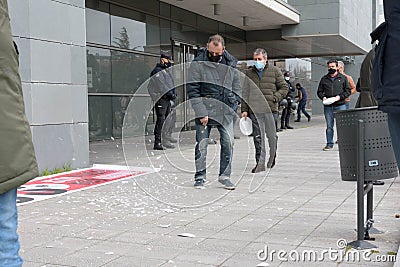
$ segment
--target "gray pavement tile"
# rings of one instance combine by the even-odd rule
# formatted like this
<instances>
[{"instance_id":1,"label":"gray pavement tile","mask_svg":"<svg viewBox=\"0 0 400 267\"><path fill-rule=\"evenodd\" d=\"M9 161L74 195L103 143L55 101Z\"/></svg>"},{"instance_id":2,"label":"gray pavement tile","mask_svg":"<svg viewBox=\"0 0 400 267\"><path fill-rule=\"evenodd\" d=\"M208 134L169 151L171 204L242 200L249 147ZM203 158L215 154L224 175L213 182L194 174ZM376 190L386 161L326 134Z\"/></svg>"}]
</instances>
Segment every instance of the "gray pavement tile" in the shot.
<instances>
[{"instance_id":1,"label":"gray pavement tile","mask_svg":"<svg viewBox=\"0 0 400 267\"><path fill-rule=\"evenodd\" d=\"M271 244L277 245L275 244L283 245L296 246L300 245L303 241L303 240L307 238L306 236L298 235L291 235L280 233L268 233L268 232L263 234L253 241L255 242L267 244Z\"/></svg>"},{"instance_id":2,"label":"gray pavement tile","mask_svg":"<svg viewBox=\"0 0 400 267\"><path fill-rule=\"evenodd\" d=\"M62 258L66 256L74 254L76 250L75 249L60 247L56 247L48 246L46 247L37 247L31 248L28 250L20 250L20 254L23 259L29 261L33 262L54 263L58 264L62 263Z\"/></svg>"},{"instance_id":3,"label":"gray pavement tile","mask_svg":"<svg viewBox=\"0 0 400 267\"><path fill-rule=\"evenodd\" d=\"M164 266L162 265L166 262L165 260L157 259L152 259L141 257L134 257L122 256L118 258L109 262L102 266L113 267L145 267Z\"/></svg>"},{"instance_id":4,"label":"gray pavement tile","mask_svg":"<svg viewBox=\"0 0 400 267\"><path fill-rule=\"evenodd\" d=\"M147 244L154 240L158 239L161 235L154 233L146 233L130 231L128 231L113 237L109 238L108 241L113 242L133 243L138 244Z\"/></svg>"},{"instance_id":5,"label":"gray pavement tile","mask_svg":"<svg viewBox=\"0 0 400 267\"><path fill-rule=\"evenodd\" d=\"M93 251L81 250L83 251L78 251L73 254L60 258L60 259L48 261L49 264L54 264L71 266L82 267L84 266L87 267L108 266L106 265L121 256L113 254L110 252L105 253Z\"/></svg>"},{"instance_id":6,"label":"gray pavement tile","mask_svg":"<svg viewBox=\"0 0 400 267\"><path fill-rule=\"evenodd\" d=\"M239 253L235 253L233 256L224 262L223 262L221 266L226 267L235 267L252 266L256 267L256 266L263 261L261 261L257 259L256 253L252 254Z\"/></svg>"},{"instance_id":7,"label":"gray pavement tile","mask_svg":"<svg viewBox=\"0 0 400 267\"><path fill-rule=\"evenodd\" d=\"M197 237L193 238L187 237L181 237L177 235L176 236L168 235L164 235L150 242L149 245L170 247L181 248L189 249L197 245L205 239L206 238Z\"/></svg>"},{"instance_id":8,"label":"gray pavement tile","mask_svg":"<svg viewBox=\"0 0 400 267\"><path fill-rule=\"evenodd\" d=\"M195 248L206 251L230 252L237 252L244 248L245 247L251 242L247 241L239 240L234 240L215 238L208 238L197 244Z\"/></svg>"},{"instance_id":9,"label":"gray pavement tile","mask_svg":"<svg viewBox=\"0 0 400 267\"><path fill-rule=\"evenodd\" d=\"M210 251L200 250L200 249L196 247L187 251L186 253L179 255L172 260L177 261L185 262L189 265L192 263L206 264L217 266L221 265L222 263L234 255L234 253L232 252L220 251Z\"/></svg>"},{"instance_id":10,"label":"gray pavement tile","mask_svg":"<svg viewBox=\"0 0 400 267\"><path fill-rule=\"evenodd\" d=\"M189 265L188 262L181 262L173 260L171 260L161 265L163 267L187 267L188 265L192 267L207 267L216 266L214 265L204 264L191 262Z\"/></svg>"}]
</instances>

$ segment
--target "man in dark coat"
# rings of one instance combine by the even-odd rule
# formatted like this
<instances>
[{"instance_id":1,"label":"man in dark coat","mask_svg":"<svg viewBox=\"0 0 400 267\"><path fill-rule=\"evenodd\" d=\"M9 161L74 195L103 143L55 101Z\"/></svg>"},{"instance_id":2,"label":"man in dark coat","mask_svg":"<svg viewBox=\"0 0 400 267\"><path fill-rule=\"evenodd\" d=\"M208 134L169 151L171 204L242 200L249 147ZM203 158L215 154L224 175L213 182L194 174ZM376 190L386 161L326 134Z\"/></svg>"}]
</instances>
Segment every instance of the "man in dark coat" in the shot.
<instances>
[{"instance_id":1,"label":"man in dark coat","mask_svg":"<svg viewBox=\"0 0 400 267\"><path fill-rule=\"evenodd\" d=\"M289 71L284 73L284 78L287 83L288 87L288 92L285 98L287 102L287 104L282 111L281 120L281 125L280 129L282 130L287 129L293 129L293 128L290 124L290 119L292 103L294 97L295 89L291 83L290 80L290 75Z\"/></svg>"},{"instance_id":2,"label":"man in dark coat","mask_svg":"<svg viewBox=\"0 0 400 267\"><path fill-rule=\"evenodd\" d=\"M172 104L176 96L176 91L174 83L173 75L170 68L173 62L171 56L166 53L161 53L160 61L151 72L151 78L148 85L148 91L155 105L156 121L154 132L155 139L154 144L154 150L165 150L165 148L174 148L176 147L170 143L177 141L171 136L174 125L175 125L176 117L172 110Z\"/></svg>"},{"instance_id":3,"label":"man in dark coat","mask_svg":"<svg viewBox=\"0 0 400 267\"><path fill-rule=\"evenodd\" d=\"M371 33L372 41L379 40L373 64L371 76L371 86L373 94L378 103L378 108L388 114L388 124L393 148L397 161L400 170L400 77L399 73L400 69L400 52L399 48L400 40L400 1L394 0L384 0L383 3L384 8L385 22L378 27L375 31Z\"/></svg>"},{"instance_id":4,"label":"man in dark coat","mask_svg":"<svg viewBox=\"0 0 400 267\"><path fill-rule=\"evenodd\" d=\"M197 56L191 64L189 69L187 91L192 107L195 111L196 135L195 158L196 173L195 174L195 188L204 188L206 176L206 161L208 140L210 133L212 127L216 127L220 134L220 143L221 147L220 158L220 165L218 181L228 190L234 190L235 186L230 179L234 137L233 128L233 118L240 103L240 99L242 91L239 73L236 68L237 60L225 50L225 45L223 37L219 35L214 35L209 38L206 49L200 50Z\"/></svg>"},{"instance_id":5,"label":"man in dark coat","mask_svg":"<svg viewBox=\"0 0 400 267\"><path fill-rule=\"evenodd\" d=\"M17 187L38 176L38 169L34 151L29 123L26 118L22 92L22 87L20 77L18 71L18 53L16 48L13 43L9 20L7 0L0 0L0 125L0 138L1 142L0 149L0 266L22 266L22 260L19 254L20 245L18 240L17 227L18 219L16 202L17 196Z\"/></svg>"},{"instance_id":6,"label":"man in dark coat","mask_svg":"<svg viewBox=\"0 0 400 267\"><path fill-rule=\"evenodd\" d=\"M360 92L360 93L355 106L357 108L376 106L378 105L377 102L373 96L371 92L371 80L370 76L371 76L372 63L375 56L375 48L372 48L369 52L365 57L361 65L360 72L360 77L358 80L356 87L358 92Z\"/></svg>"}]
</instances>

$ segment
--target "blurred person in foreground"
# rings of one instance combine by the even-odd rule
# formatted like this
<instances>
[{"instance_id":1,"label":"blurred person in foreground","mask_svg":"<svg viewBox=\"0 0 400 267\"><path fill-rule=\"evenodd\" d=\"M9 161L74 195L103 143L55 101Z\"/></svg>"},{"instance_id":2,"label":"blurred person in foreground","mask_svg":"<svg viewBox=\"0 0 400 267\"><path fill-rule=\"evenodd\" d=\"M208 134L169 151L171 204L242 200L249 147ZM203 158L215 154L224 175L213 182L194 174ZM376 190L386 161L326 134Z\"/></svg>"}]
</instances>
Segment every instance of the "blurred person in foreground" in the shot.
<instances>
[{"instance_id":1,"label":"blurred person in foreground","mask_svg":"<svg viewBox=\"0 0 400 267\"><path fill-rule=\"evenodd\" d=\"M17 46L13 43L9 19L7 0L0 0L0 120L1 124L0 131L0 139L2 143L0 147L0 266L4 267L13 266L22 266L22 260L19 254L20 245L17 232L18 220L18 213L16 204L17 198L17 187L38 176L38 169L32 142L30 127L26 117L22 92L22 87L18 69L18 53Z\"/></svg>"},{"instance_id":2,"label":"blurred person in foreground","mask_svg":"<svg viewBox=\"0 0 400 267\"><path fill-rule=\"evenodd\" d=\"M399 48L400 40L400 1L390 0L384 0L383 2L385 21L371 33L372 42L379 40L375 53L371 75L371 89L374 96L378 103L378 109L386 113L388 117L388 125L391 137L392 145L399 169L400 171L400 77L399 73L400 69L400 52Z\"/></svg>"}]
</instances>

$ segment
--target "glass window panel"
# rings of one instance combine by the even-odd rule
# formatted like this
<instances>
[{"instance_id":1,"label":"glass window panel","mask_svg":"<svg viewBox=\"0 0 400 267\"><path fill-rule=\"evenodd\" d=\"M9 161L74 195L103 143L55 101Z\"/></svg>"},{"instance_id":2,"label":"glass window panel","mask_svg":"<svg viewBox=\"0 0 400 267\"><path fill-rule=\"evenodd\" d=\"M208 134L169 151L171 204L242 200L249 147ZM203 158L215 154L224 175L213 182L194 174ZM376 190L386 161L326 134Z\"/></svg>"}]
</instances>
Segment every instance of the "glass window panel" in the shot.
<instances>
[{"instance_id":1,"label":"glass window panel","mask_svg":"<svg viewBox=\"0 0 400 267\"><path fill-rule=\"evenodd\" d=\"M85 12L86 12L86 34L87 42L95 43L100 44L106 45L110 45L110 29L109 14L102 11L95 10L87 8Z\"/></svg>"},{"instance_id":2,"label":"glass window panel","mask_svg":"<svg viewBox=\"0 0 400 267\"><path fill-rule=\"evenodd\" d=\"M201 16L198 15L197 18L197 24L198 28L202 31L207 31L215 34L216 33L218 32L218 22L214 20Z\"/></svg>"},{"instance_id":3,"label":"glass window panel","mask_svg":"<svg viewBox=\"0 0 400 267\"><path fill-rule=\"evenodd\" d=\"M89 47L87 47L87 66L88 92L91 93L101 92L102 93L111 91L111 69L110 52L108 49L104 49Z\"/></svg>"},{"instance_id":4,"label":"glass window panel","mask_svg":"<svg viewBox=\"0 0 400 267\"><path fill-rule=\"evenodd\" d=\"M89 95L88 99L89 111L89 137L90 141L97 140L105 139L109 139L112 135L113 122L112 113L112 100L111 96L94 96Z\"/></svg>"},{"instance_id":5,"label":"glass window panel","mask_svg":"<svg viewBox=\"0 0 400 267\"><path fill-rule=\"evenodd\" d=\"M170 18L171 14L171 6L168 4L161 2L160 3L160 15L167 18Z\"/></svg>"},{"instance_id":6,"label":"glass window panel","mask_svg":"<svg viewBox=\"0 0 400 267\"><path fill-rule=\"evenodd\" d=\"M171 22L167 20L161 19L160 20L160 39L161 49L164 47L168 46L171 47Z\"/></svg>"},{"instance_id":7,"label":"glass window panel","mask_svg":"<svg viewBox=\"0 0 400 267\"><path fill-rule=\"evenodd\" d=\"M189 25L196 26L196 14L186 10L173 6L171 6L171 18L173 18L178 21Z\"/></svg>"},{"instance_id":8,"label":"glass window panel","mask_svg":"<svg viewBox=\"0 0 400 267\"><path fill-rule=\"evenodd\" d=\"M226 27L226 34L232 36L230 37L235 37L239 39L245 40L245 31L242 30L233 26L227 24Z\"/></svg>"},{"instance_id":9,"label":"glass window panel","mask_svg":"<svg viewBox=\"0 0 400 267\"><path fill-rule=\"evenodd\" d=\"M160 6L159 5L159 0L144 0L146 1L140 0L118 0L118 4L135 9L148 12L154 14L158 15L159 13Z\"/></svg>"},{"instance_id":10,"label":"glass window panel","mask_svg":"<svg viewBox=\"0 0 400 267\"><path fill-rule=\"evenodd\" d=\"M171 24L171 35L173 39L179 40L183 40L187 42L189 42L196 43L197 39L197 33L195 29L195 28L173 22Z\"/></svg>"},{"instance_id":11,"label":"glass window panel","mask_svg":"<svg viewBox=\"0 0 400 267\"><path fill-rule=\"evenodd\" d=\"M137 89L149 78L151 71L159 60L159 57L148 56L132 53L116 51L111 51L112 59L112 92L115 93L131 94L136 92Z\"/></svg>"},{"instance_id":12,"label":"glass window panel","mask_svg":"<svg viewBox=\"0 0 400 267\"><path fill-rule=\"evenodd\" d=\"M160 34L159 23L159 19L155 17L117 6L113 5L111 7L111 31L112 41L110 45L126 49L131 49L139 51L144 51L153 53L159 53Z\"/></svg>"}]
</instances>

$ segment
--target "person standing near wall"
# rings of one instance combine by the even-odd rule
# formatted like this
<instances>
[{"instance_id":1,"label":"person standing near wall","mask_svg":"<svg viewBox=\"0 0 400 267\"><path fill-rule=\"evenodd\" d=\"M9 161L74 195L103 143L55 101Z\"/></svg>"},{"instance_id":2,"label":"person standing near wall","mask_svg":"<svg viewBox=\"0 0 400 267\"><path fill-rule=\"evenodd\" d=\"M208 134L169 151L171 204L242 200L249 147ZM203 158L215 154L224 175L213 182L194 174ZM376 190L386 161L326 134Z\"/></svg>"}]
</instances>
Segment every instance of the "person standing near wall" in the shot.
<instances>
[{"instance_id":1,"label":"person standing near wall","mask_svg":"<svg viewBox=\"0 0 400 267\"><path fill-rule=\"evenodd\" d=\"M400 52L399 48L400 40L400 1L392 0L384 0L383 2L385 21L375 30L371 34L372 42L379 40L376 51L371 74L371 88L374 96L378 103L378 109L388 114L388 125L391 137L392 145L399 169L400 171L400 77L399 73L400 67Z\"/></svg>"},{"instance_id":2,"label":"person standing near wall","mask_svg":"<svg viewBox=\"0 0 400 267\"><path fill-rule=\"evenodd\" d=\"M25 115L25 110L23 98L21 81L18 70L18 52L13 43L8 12L8 5L6 0L0 0L0 123L0 140L2 140L0 148L0 266L22 266L22 260L19 254L20 245L17 232L18 220L18 215L16 203L17 199L17 187L38 176L38 169L36 159L32 142L32 138L29 124Z\"/></svg>"},{"instance_id":3,"label":"person standing near wall","mask_svg":"<svg viewBox=\"0 0 400 267\"><path fill-rule=\"evenodd\" d=\"M173 62L172 57L166 53L162 53L160 59L160 63L158 63L152 71L150 75L151 78L148 85L148 90L152 99L155 104L156 120L154 131L155 140L154 143L154 150L164 150L167 148L176 148L171 142L175 142L177 141L171 137L173 127L175 126L176 116L172 111L172 107L176 96L176 91L173 76L170 68Z\"/></svg>"},{"instance_id":4,"label":"person standing near wall","mask_svg":"<svg viewBox=\"0 0 400 267\"><path fill-rule=\"evenodd\" d=\"M356 87L356 86L352 77L344 72L345 66L343 61L338 61L339 72L347 77L347 78L351 92L351 95L355 94L357 92ZM346 110L347 108L347 111L350 107L350 96L345 99Z\"/></svg>"}]
</instances>

